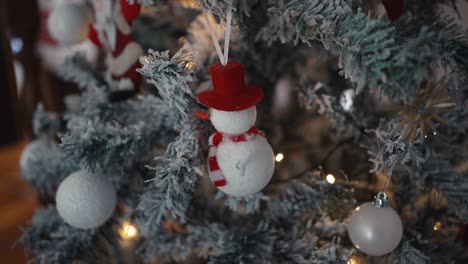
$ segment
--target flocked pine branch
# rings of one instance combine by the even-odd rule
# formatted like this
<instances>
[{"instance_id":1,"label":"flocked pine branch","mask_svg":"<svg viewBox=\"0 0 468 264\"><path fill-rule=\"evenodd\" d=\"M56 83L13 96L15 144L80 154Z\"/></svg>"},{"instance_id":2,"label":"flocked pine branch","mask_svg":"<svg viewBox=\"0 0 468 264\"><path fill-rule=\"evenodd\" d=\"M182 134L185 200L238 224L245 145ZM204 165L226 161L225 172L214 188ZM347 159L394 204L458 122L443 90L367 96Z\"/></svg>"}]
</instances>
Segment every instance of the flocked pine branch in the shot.
<instances>
[{"instance_id":1,"label":"flocked pine branch","mask_svg":"<svg viewBox=\"0 0 468 264\"><path fill-rule=\"evenodd\" d=\"M155 174L150 184L142 195L138 208L147 216L147 223L152 226L149 230L156 230L161 221L170 218L178 218L186 221L185 213L191 200L197 178L198 167L202 164L199 140L203 140L203 124L190 113L195 105L190 85L192 78L189 71L193 66L192 55L189 51L186 45L170 59L168 52L161 53L153 51L143 59L144 65L140 72L149 77L149 82L155 86L163 100L172 110L170 118L178 122L176 127L181 126L182 130L179 136L168 147L163 157L155 158L160 164L151 168Z\"/></svg>"},{"instance_id":2,"label":"flocked pine branch","mask_svg":"<svg viewBox=\"0 0 468 264\"><path fill-rule=\"evenodd\" d=\"M210 224L192 225L185 226L185 232L175 234L162 232L150 232L147 237L147 242L144 248L141 252L146 260L151 261L156 256L162 257L167 256L176 261L182 261L192 254L195 254L200 257L206 259L213 255L218 254L221 250L221 241L227 236L228 232L227 228L221 224L211 223Z\"/></svg>"},{"instance_id":3,"label":"flocked pine branch","mask_svg":"<svg viewBox=\"0 0 468 264\"><path fill-rule=\"evenodd\" d=\"M464 221L468 221L468 180L466 176L454 170L453 165L447 161L438 159L433 157L424 164L419 173L424 177L427 178L448 201L448 207L450 211Z\"/></svg>"},{"instance_id":4,"label":"flocked pine branch","mask_svg":"<svg viewBox=\"0 0 468 264\"><path fill-rule=\"evenodd\" d=\"M89 106L82 112L71 114L67 119L67 126L68 132L61 136L61 147L66 154L68 158L92 170L99 168L105 168L109 166L125 166L140 159L156 144L167 144L174 136L174 126L178 126L179 120L170 118L172 109L160 99L153 96L140 96L118 105L105 106L105 110L96 108L87 110ZM147 118L141 120L138 116Z\"/></svg>"},{"instance_id":5,"label":"flocked pine branch","mask_svg":"<svg viewBox=\"0 0 468 264\"><path fill-rule=\"evenodd\" d=\"M380 88L383 93L393 95L405 99L414 95L415 87L422 81L429 77L428 66L436 66L443 62L452 66L456 64L467 64L466 59L459 61L460 55L465 53L467 42L462 31L455 29L453 21L440 27L441 23L435 23L429 27L423 26L415 36L406 41L399 36L400 32L386 19L373 19L359 10L353 10L351 1L340 0L334 1L323 1L315 0L299 1L295 0L286 2L281 1L278 6L270 7L270 17L268 23L259 33L258 37L270 43L278 40L284 43L302 41L307 43L313 40L320 40L333 54L337 55L345 76L357 84L358 93L366 87L373 89ZM456 45L456 49L447 50L444 43L450 43Z\"/></svg>"},{"instance_id":6,"label":"flocked pine branch","mask_svg":"<svg viewBox=\"0 0 468 264\"><path fill-rule=\"evenodd\" d=\"M84 54L80 53L77 53L72 56L67 57L59 72L60 76L66 80L74 82L78 84L82 88L99 88L103 89L107 86L105 81L103 77L93 69L93 67L88 63Z\"/></svg>"},{"instance_id":7,"label":"flocked pine branch","mask_svg":"<svg viewBox=\"0 0 468 264\"><path fill-rule=\"evenodd\" d=\"M73 163L67 162L64 153L60 150L52 139L48 138L39 138L29 144L23 153L20 162L21 173L22 177L38 190L43 195L50 197L54 197L56 189L62 180L71 173L77 170L79 168Z\"/></svg>"},{"instance_id":8,"label":"flocked pine branch","mask_svg":"<svg viewBox=\"0 0 468 264\"><path fill-rule=\"evenodd\" d=\"M351 115L352 109L345 110L342 106L348 102L343 102L343 100L347 100L345 92L353 92L351 89L342 93L340 98L335 96L331 86L320 82L314 82L307 79L301 80L299 95L304 104L306 109L313 109L314 107L318 107L317 112L324 116L329 117L334 126L341 135L346 136L357 136L359 133L360 126L353 121L353 117ZM354 104L352 101L350 105ZM350 99L354 101L354 98Z\"/></svg>"},{"instance_id":9,"label":"flocked pine branch","mask_svg":"<svg viewBox=\"0 0 468 264\"><path fill-rule=\"evenodd\" d=\"M51 138L55 136L61 127L61 119L57 113L49 112L45 111L44 105L40 103L36 108L33 118L33 128L35 136L47 136Z\"/></svg>"},{"instance_id":10,"label":"flocked pine branch","mask_svg":"<svg viewBox=\"0 0 468 264\"><path fill-rule=\"evenodd\" d=\"M436 16L438 8L445 6L450 8L458 14L459 11L456 5L456 0L405 0L405 10L410 13L414 16L418 18L424 19L424 21L432 22L432 19Z\"/></svg>"},{"instance_id":11,"label":"flocked pine branch","mask_svg":"<svg viewBox=\"0 0 468 264\"><path fill-rule=\"evenodd\" d=\"M193 55L189 51L189 46L184 46L175 54L171 57L169 57L169 51L159 52L150 50L148 55L142 59L143 67L137 71L148 77L148 82L154 85L158 91L163 101L172 109L170 118L178 121L181 126L191 111L190 106L193 105L194 100L190 86L193 79L190 72L191 68L194 66Z\"/></svg>"},{"instance_id":12,"label":"flocked pine branch","mask_svg":"<svg viewBox=\"0 0 468 264\"><path fill-rule=\"evenodd\" d=\"M312 256L308 259L308 263L327 264L332 264L339 263L343 264L348 262L354 251L352 250L344 250L344 252L340 252L339 248L337 243L330 243L312 252Z\"/></svg>"},{"instance_id":13,"label":"flocked pine branch","mask_svg":"<svg viewBox=\"0 0 468 264\"><path fill-rule=\"evenodd\" d=\"M74 164L66 161L64 153L58 148L55 140L55 136L61 128L61 120L58 114L45 111L43 105L39 104L34 114L33 125L34 132L37 138L27 146L23 152L20 160L21 176L32 185L37 188L42 195L53 197L55 193L55 190L62 179L77 169Z\"/></svg>"},{"instance_id":14,"label":"flocked pine branch","mask_svg":"<svg viewBox=\"0 0 468 264\"><path fill-rule=\"evenodd\" d=\"M210 13L220 18L224 23L226 19L226 12L229 8L233 8L233 13L241 14L246 16L250 16L250 9L251 5L250 4L255 1L241 0L198 0L201 6ZM236 16L233 16L233 23L237 23ZM237 16L237 19L241 18L241 16Z\"/></svg>"},{"instance_id":15,"label":"flocked pine branch","mask_svg":"<svg viewBox=\"0 0 468 264\"><path fill-rule=\"evenodd\" d=\"M146 221L149 226L146 237L148 241L143 252L147 259L156 256L170 255L174 259L183 259L193 252L203 258L209 258L212 263L238 263L244 261L249 262L261 259L266 261L274 258L291 261L291 263L314 263L311 259L323 261L320 263L340 262L346 258L336 253L337 245L311 254L310 249L315 247L315 242L304 238L306 234L295 229L299 217L303 215L309 215L313 212L319 213L321 209L321 202L327 199L338 199L344 203L348 197L345 190L347 185L333 184L315 181L297 182L290 183L283 195L266 200L266 196L262 195L245 199L236 199L226 198L238 212L246 213L246 210L253 210L250 215L252 222L234 230L227 226L214 225L208 230L203 226L188 225L182 233L168 235L161 231L159 223L163 220L175 216L179 219L186 216L177 214L182 207L185 211L187 195L175 191L183 190L181 183L187 185L182 179L193 178L186 174L188 170L177 167L172 169L167 164L155 169L158 177L144 193L138 208L146 214ZM267 213L261 213L257 207L264 202L269 209ZM181 163L188 163L182 154L179 158ZM174 170L180 173L177 177L171 176ZM325 232L331 232L324 227L317 228ZM281 221L270 222L272 216ZM290 234L286 236L279 237L275 234ZM254 247L252 251L245 249Z\"/></svg>"},{"instance_id":16,"label":"flocked pine branch","mask_svg":"<svg viewBox=\"0 0 468 264\"><path fill-rule=\"evenodd\" d=\"M208 263L213 264L242 263L273 263L273 256L274 242L277 236L275 231L267 225L259 224L257 228L248 232L244 232L235 228L226 234L220 246L221 246L219 253L211 257Z\"/></svg>"},{"instance_id":17,"label":"flocked pine branch","mask_svg":"<svg viewBox=\"0 0 468 264\"><path fill-rule=\"evenodd\" d=\"M250 214L257 213L260 211L262 203L268 200L270 198L261 192L254 194L250 196L243 197L239 197L226 194L220 191L218 191L214 199L224 199L225 205L231 210L238 213L245 214Z\"/></svg>"},{"instance_id":18,"label":"flocked pine branch","mask_svg":"<svg viewBox=\"0 0 468 264\"><path fill-rule=\"evenodd\" d=\"M393 253L392 258L392 264L426 264L431 263L430 258L422 253L421 251L414 247L415 239L410 239L405 237L398 247Z\"/></svg>"},{"instance_id":19,"label":"flocked pine branch","mask_svg":"<svg viewBox=\"0 0 468 264\"><path fill-rule=\"evenodd\" d=\"M289 263L306 264L311 263L308 258L316 245L315 241L311 240L307 240L302 238L300 233L296 228L292 228L282 234L285 234L277 238L275 242L273 251L276 259L280 263Z\"/></svg>"},{"instance_id":20,"label":"flocked pine branch","mask_svg":"<svg viewBox=\"0 0 468 264\"><path fill-rule=\"evenodd\" d=\"M326 200L327 202L332 203L332 201L343 203L350 200L349 190L351 185L351 183L330 184L324 181L319 181L312 179L308 179L304 181L291 180L280 194L279 196L272 198L268 200L268 214L271 214L266 218L286 222L292 222L305 213L312 215L311 212L322 213L322 202Z\"/></svg>"},{"instance_id":21,"label":"flocked pine branch","mask_svg":"<svg viewBox=\"0 0 468 264\"><path fill-rule=\"evenodd\" d=\"M189 83L192 79L189 71L191 54L184 47L170 59L167 53L152 52L146 57L146 62L141 70L158 89L160 98L151 95L134 97L124 102L109 103L105 89L93 87L87 87L82 96L82 111L69 115L67 124L68 132L62 136L62 146L67 156L78 163L93 170L99 167L104 168L110 165L125 166L137 160L155 144L167 144L175 131L180 128L190 110L190 105L193 101ZM85 64L85 61L78 64Z\"/></svg>"},{"instance_id":22,"label":"flocked pine branch","mask_svg":"<svg viewBox=\"0 0 468 264\"><path fill-rule=\"evenodd\" d=\"M372 173L384 173L391 175L397 168L410 164L418 166L426 161L428 157L419 149L413 144L404 141L398 140L398 136L394 135L393 132L398 125L398 123L394 120L387 122L381 120L379 127L372 131L375 135L375 143L368 146L369 160L373 163Z\"/></svg>"},{"instance_id":23,"label":"flocked pine branch","mask_svg":"<svg viewBox=\"0 0 468 264\"><path fill-rule=\"evenodd\" d=\"M153 227L149 230L156 230L163 220L177 218L183 221L187 219L185 213L190 204L197 179L198 168L202 163L200 149L198 143L200 132L201 121L192 117L184 122L186 122L179 136L168 147L163 157L157 157L158 165L150 168L154 172L154 176L145 191L141 196L138 208L146 215L146 219L147 224Z\"/></svg>"},{"instance_id":24,"label":"flocked pine branch","mask_svg":"<svg viewBox=\"0 0 468 264\"><path fill-rule=\"evenodd\" d=\"M107 262L111 258L108 249L108 245L116 242L110 240L114 235L103 236L98 229L84 230L77 229L70 226L63 221L56 210L52 205L48 207L38 210L33 217L31 226L25 230L20 240L26 247L29 253L34 259L34 263L38 263L42 264L49 263L71 263L78 260L87 263L99 263L99 261Z\"/></svg>"}]
</instances>

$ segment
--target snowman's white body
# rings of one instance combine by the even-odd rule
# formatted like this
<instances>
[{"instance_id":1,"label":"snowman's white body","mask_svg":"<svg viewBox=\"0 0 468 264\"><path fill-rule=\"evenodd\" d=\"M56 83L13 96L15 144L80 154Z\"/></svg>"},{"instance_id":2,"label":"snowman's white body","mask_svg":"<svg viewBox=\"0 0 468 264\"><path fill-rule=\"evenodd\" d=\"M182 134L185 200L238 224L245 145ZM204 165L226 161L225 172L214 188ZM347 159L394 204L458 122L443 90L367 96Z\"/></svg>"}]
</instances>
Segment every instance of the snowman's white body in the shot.
<instances>
[{"instance_id":1,"label":"snowman's white body","mask_svg":"<svg viewBox=\"0 0 468 264\"><path fill-rule=\"evenodd\" d=\"M257 134L250 137L247 141L233 142L226 137L216 148L216 158L221 171L226 179L226 185L218 187L221 191L234 196L246 196L251 195L260 191L266 186L272 177L274 169L274 157L272 149L268 142L263 136ZM245 133L254 125L256 117L256 108L252 107L245 110L233 112L226 112L212 109L211 116L211 120L216 129L220 132L226 134L233 135Z\"/></svg>"}]
</instances>

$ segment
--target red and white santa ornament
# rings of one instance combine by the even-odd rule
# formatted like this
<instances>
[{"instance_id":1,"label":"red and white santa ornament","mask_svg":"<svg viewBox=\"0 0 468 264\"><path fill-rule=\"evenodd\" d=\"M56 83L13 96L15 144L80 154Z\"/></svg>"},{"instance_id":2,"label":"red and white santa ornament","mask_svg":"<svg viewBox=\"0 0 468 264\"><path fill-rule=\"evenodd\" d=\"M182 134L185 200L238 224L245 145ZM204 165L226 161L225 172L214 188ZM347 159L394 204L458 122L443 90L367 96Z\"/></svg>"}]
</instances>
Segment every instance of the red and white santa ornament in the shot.
<instances>
[{"instance_id":1,"label":"red and white santa ornament","mask_svg":"<svg viewBox=\"0 0 468 264\"><path fill-rule=\"evenodd\" d=\"M106 64L112 80L116 82L118 90L123 91L135 91L141 84L142 76L135 70L140 67L139 58L143 55L143 51L140 45L135 42L131 29L130 23L139 15L141 5L136 3L131 4L126 0L92 0L95 13L95 22L89 26L89 37L90 41L100 48L106 49L108 53Z\"/></svg>"},{"instance_id":2,"label":"red and white santa ornament","mask_svg":"<svg viewBox=\"0 0 468 264\"><path fill-rule=\"evenodd\" d=\"M97 59L98 51L94 45L88 41L84 41L88 38L90 19L90 9L86 4L86 0L75 0L71 1L55 0L37 0L39 10L40 22L39 20L40 27L36 47L42 62L45 64L46 68L54 73L59 72L66 58L77 52L85 53L87 59L91 64L95 64Z\"/></svg>"},{"instance_id":3,"label":"red and white santa ornament","mask_svg":"<svg viewBox=\"0 0 468 264\"><path fill-rule=\"evenodd\" d=\"M108 75L107 77L109 82L113 83L112 89L115 93L122 92L131 94L138 89L142 81L142 76L135 70L140 67L139 58L143 55L143 51L140 45L135 42L130 24L139 14L142 5L135 3L131 4L126 0L91 0L94 10L94 22L90 24L85 9L84 5L79 5L72 3L64 3L55 7L50 16L48 22L48 29L54 39L63 45L75 45L82 41L87 37L94 45L106 52L106 64Z\"/></svg>"},{"instance_id":4,"label":"red and white santa ornament","mask_svg":"<svg viewBox=\"0 0 468 264\"><path fill-rule=\"evenodd\" d=\"M226 65L218 64L209 67L213 85L213 90L201 93L199 97L199 101L210 108L210 119L217 132L210 136L209 140L208 167L208 173L213 182L221 191L234 196L247 196L261 191L268 183L273 175L274 167L274 161L273 152L263 133L255 128L256 114L256 106L263 97L263 92L259 87L245 84L245 66L236 61L229 61Z\"/></svg>"}]
</instances>

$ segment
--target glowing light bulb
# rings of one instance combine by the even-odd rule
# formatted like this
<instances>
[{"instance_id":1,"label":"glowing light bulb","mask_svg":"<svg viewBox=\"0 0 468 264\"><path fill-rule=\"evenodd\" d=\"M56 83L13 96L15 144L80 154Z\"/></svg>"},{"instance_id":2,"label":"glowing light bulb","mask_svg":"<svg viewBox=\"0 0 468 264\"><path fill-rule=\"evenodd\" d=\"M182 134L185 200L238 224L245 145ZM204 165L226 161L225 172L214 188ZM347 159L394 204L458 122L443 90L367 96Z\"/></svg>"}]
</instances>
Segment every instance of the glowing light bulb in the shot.
<instances>
[{"instance_id":1,"label":"glowing light bulb","mask_svg":"<svg viewBox=\"0 0 468 264\"><path fill-rule=\"evenodd\" d=\"M441 229L441 223L440 222L436 222L436 223L433 228L436 232L437 231Z\"/></svg>"},{"instance_id":2,"label":"glowing light bulb","mask_svg":"<svg viewBox=\"0 0 468 264\"><path fill-rule=\"evenodd\" d=\"M326 177L326 181L331 184L334 184L336 180L334 176L332 174L328 174Z\"/></svg>"},{"instance_id":3,"label":"glowing light bulb","mask_svg":"<svg viewBox=\"0 0 468 264\"><path fill-rule=\"evenodd\" d=\"M347 262L347 264L358 264L359 262L356 256L352 256Z\"/></svg>"},{"instance_id":4,"label":"glowing light bulb","mask_svg":"<svg viewBox=\"0 0 468 264\"><path fill-rule=\"evenodd\" d=\"M150 59L149 56L141 56L139 59L140 63L144 65L148 64L150 63Z\"/></svg>"},{"instance_id":5,"label":"glowing light bulb","mask_svg":"<svg viewBox=\"0 0 468 264\"><path fill-rule=\"evenodd\" d=\"M280 162L284 159L284 155L282 153L278 153L275 157L276 162Z\"/></svg>"},{"instance_id":6,"label":"glowing light bulb","mask_svg":"<svg viewBox=\"0 0 468 264\"><path fill-rule=\"evenodd\" d=\"M187 62L185 65L185 69L189 71L191 71L194 67L195 65L196 67L196 63L194 62Z\"/></svg>"},{"instance_id":7,"label":"glowing light bulb","mask_svg":"<svg viewBox=\"0 0 468 264\"><path fill-rule=\"evenodd\" d=\"M137 236L138 234L138 230L136 226L129 222L124 222L121 228L120 233L121 237L126 240L131 239Z\"/></svg>"}]
</instances>

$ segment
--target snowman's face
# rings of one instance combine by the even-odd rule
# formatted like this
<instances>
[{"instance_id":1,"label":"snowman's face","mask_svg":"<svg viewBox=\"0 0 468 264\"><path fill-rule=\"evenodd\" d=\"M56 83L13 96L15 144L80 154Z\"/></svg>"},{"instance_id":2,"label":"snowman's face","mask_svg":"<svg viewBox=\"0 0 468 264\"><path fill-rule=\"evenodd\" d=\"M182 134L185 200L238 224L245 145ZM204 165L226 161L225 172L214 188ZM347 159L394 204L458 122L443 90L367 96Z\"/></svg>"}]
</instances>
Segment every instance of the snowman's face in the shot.
<instances>
[{"instance_id":1,"label":"snowman's face","mask_svg":"<svg viewBox=\"0 0 468 264\"><path fill-rule=\"evenodd\" d=\"M244 133L254 126L256 119L257 112L255 106L246 109L241 111L236 111L230 112L211 109L210 118L212 123L217 131L228 134L239 134Z\"/></svg>"}]
</instances>

